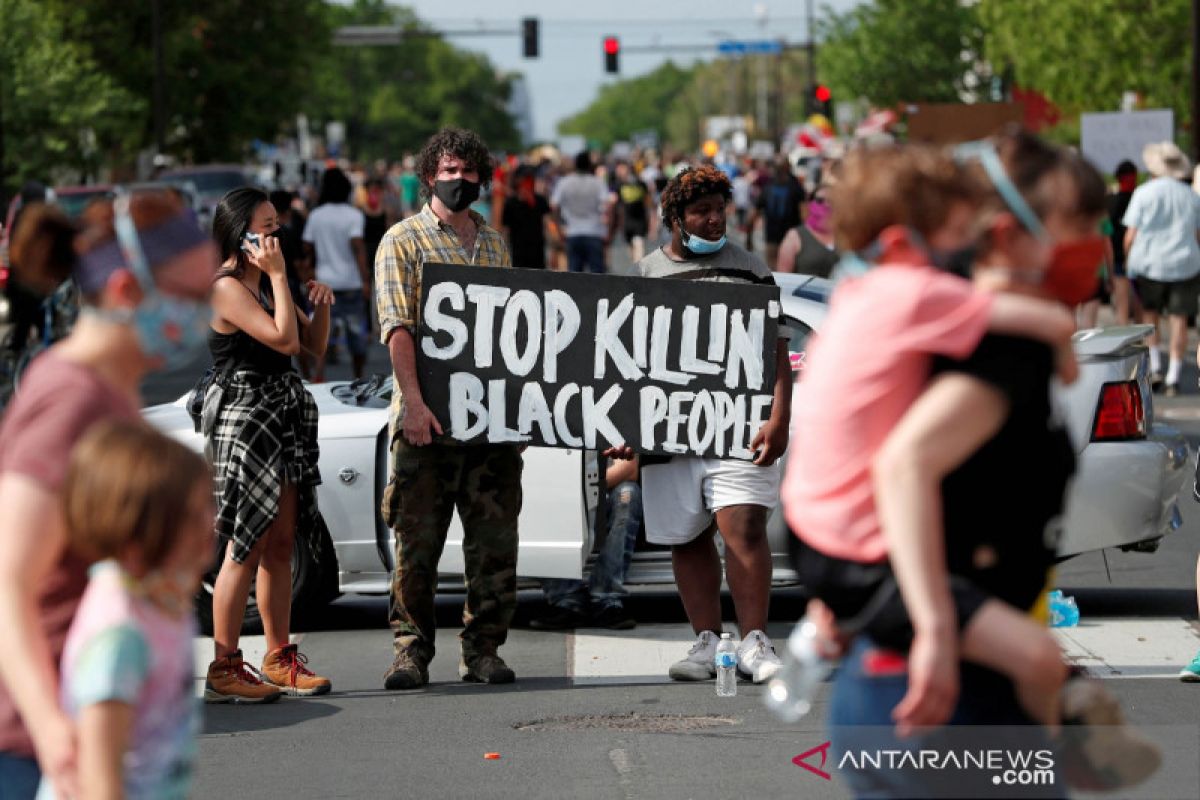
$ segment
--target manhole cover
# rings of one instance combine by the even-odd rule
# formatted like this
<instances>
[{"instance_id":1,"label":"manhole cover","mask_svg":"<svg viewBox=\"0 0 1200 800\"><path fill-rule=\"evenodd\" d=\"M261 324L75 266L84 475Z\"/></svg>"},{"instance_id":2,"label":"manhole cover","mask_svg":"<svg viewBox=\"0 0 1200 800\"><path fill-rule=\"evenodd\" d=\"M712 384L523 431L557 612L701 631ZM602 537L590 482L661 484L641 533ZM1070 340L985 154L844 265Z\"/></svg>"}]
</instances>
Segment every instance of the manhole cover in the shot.
<instances>
[{"instance_id":1,"label":"manhole cover","mask_svg":"<svg viewBox=\"0 0 1200 800\"><path fill-rule=\"evenodd\" d=\"M740 719L715 715L630 714L562 716L546 718L514 724L514 729L533 731L574 731L594 729L603 729L630 732L657 733L676 733L700 730L723 726L740 724Z\"/></svg>"}]
</instances>

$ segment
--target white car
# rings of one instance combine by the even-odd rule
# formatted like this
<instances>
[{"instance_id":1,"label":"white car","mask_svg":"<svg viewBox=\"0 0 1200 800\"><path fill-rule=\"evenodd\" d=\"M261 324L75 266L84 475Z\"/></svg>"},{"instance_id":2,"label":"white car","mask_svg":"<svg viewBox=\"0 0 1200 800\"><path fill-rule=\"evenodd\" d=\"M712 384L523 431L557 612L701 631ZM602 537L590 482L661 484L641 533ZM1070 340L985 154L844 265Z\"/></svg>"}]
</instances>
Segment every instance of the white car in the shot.
<instances>
[{"instance_id":1,"label":"white car","mask_svg":"<svg viewBox=\"0 0 1200 800\"><path fill-rule=\"evenodd\" d=\"M1082 377L1069 388L1060 389L1060 403L1077 446L1078 470L1069 499L1060 551L1063 558L1106 547L1153 552L1162 536L1181 524L1176 502L1188 459L1187 444L1177 431L1154 423L1145 340L1148 325L1081 332L1075 339ZM294 572L294 600L298 614L329 601L341 593L383 594L389 590L395 539L378 514L388 472L387 429L392 377L376 376L358 381L308 386L319 408L320 467L324 482L317 494L328 529L319 563L314 563L306 548L298 548ZM518 568L520 578L580 577L596 542L594 524L602 486L595 452L531 447L525 454ZM794 374L801 376L805 344L824 318L832 284L820 278L779 274L783 311L792 334ZM669 549L638 542L626 584L670 584L673 580ZM201 450L202 442L184 408L185 398L145 410L146 418L161 429ZM778 509L767 522L776 583L796 582L787 557L789 534ZM444 583L455 584L463 572L462 529L455 517L441 562ZM207 584L200 608L203 623L210 619L211 584ZM251 606L246 618L249 628L257 624L257 610Z\"/></svg>"}]
</instances>

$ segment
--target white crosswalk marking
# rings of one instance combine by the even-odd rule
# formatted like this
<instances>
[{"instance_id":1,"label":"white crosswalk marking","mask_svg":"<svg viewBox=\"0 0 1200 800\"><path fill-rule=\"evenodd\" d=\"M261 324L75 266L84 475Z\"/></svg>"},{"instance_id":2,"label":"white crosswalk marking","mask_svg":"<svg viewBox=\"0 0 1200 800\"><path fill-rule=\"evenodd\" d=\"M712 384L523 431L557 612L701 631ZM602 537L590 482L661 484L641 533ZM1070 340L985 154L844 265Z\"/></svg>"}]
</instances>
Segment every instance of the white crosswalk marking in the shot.
<instances>
[{"instance_id":1,"label":"white crosswalk marking","mask_svg":"<svg viewBox=\"0 0 1200 800\"><path fill-rule=\"evenodd\" d=\"M1180 669L1190 661L1200 647L1200 637L1188 622L1180 618L1157 618L1089 619L1085 617L1077 627L1053 629L1069 660L1085 668L1090 675L1101 678L1177 678Z\"/></svg>"},{"instance_id":2,"label":"white crosswalk marking","mask_svg":"<svg viewBox=\"0 0 1200 800\"><path fill-rule=\"evenodd\" d=\"M580 685L615 683L653 683L670 682L667 672L671 664L685 657L696 636L688 624L644 624L632 631L579 631L574 636L573 656L569 661L573 683Z\"/></svg>"},{"instance_id":3,"label":"white crosswalk marking","mask_svg":"<svg viewBox=\"0 0 1200 800\"><path fill-rule=\"evenodd\" d=\"M1200 636L1190 623L1180 618L1085 618L1077 627L1053 629L1069 662L1085 668L1090 675L1099 678L1177 678L1178 672L1200 649ZM687 624L651 624L626 632L581 629L573 637L573 648L569 663L573 683L580 685L627 683L669 683L667 672L672 663L684 657L695 637Z\"/></svg>"}]
</instances>

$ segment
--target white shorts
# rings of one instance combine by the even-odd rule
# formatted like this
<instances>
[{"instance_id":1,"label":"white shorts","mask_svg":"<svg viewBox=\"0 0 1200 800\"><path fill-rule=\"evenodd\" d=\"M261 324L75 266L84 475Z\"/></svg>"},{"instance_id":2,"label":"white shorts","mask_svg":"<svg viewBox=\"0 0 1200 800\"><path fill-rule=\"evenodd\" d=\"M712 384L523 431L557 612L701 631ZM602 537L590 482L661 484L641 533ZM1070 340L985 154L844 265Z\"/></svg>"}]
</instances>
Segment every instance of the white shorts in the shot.
<instances>
[{"instance_id":1,"label":"white shorts","mask_svg":"<svg viewBox=\"0 0 1200 800\"><path fill-rule=\"evenodd\" d=\"M641 474L646 538L648 542L661 545L677 545L689 543L711 526L716 511L738 505L759 505L771 510L778 504L783 458L769 467L758 466L746 461L675 455L669 462L642 467Z\"/></svg>"}]
</instances>

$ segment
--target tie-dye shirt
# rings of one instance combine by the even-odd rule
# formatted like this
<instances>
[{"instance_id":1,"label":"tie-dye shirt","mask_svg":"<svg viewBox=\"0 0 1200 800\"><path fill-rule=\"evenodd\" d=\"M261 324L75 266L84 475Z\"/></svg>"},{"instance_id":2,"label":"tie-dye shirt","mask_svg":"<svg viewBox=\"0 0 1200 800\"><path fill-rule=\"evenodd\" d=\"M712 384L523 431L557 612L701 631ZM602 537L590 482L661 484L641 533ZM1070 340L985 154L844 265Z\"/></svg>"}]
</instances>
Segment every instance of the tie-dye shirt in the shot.
<instances>
[{"instance_id":1,"label":"tie-dye shirt","mask_svg":"<svg viewBox=\"0 0 1200 800\"><path fill-rule=\"evenodd\" d=\"M193 684L192 642L197 630L191 612L178 619L168 615L134 593L120 566L110 560L93 566L90 581L68 635L62 663L62 702L67 713L77 719L87 706L109 701L125 702L135 709L134 729L123 761L125 795L130 800L145 798L187 798L191 781L199 716ZM47 782L43 781L38 799L55 797Z\"/></svg>"}]
</instances>

